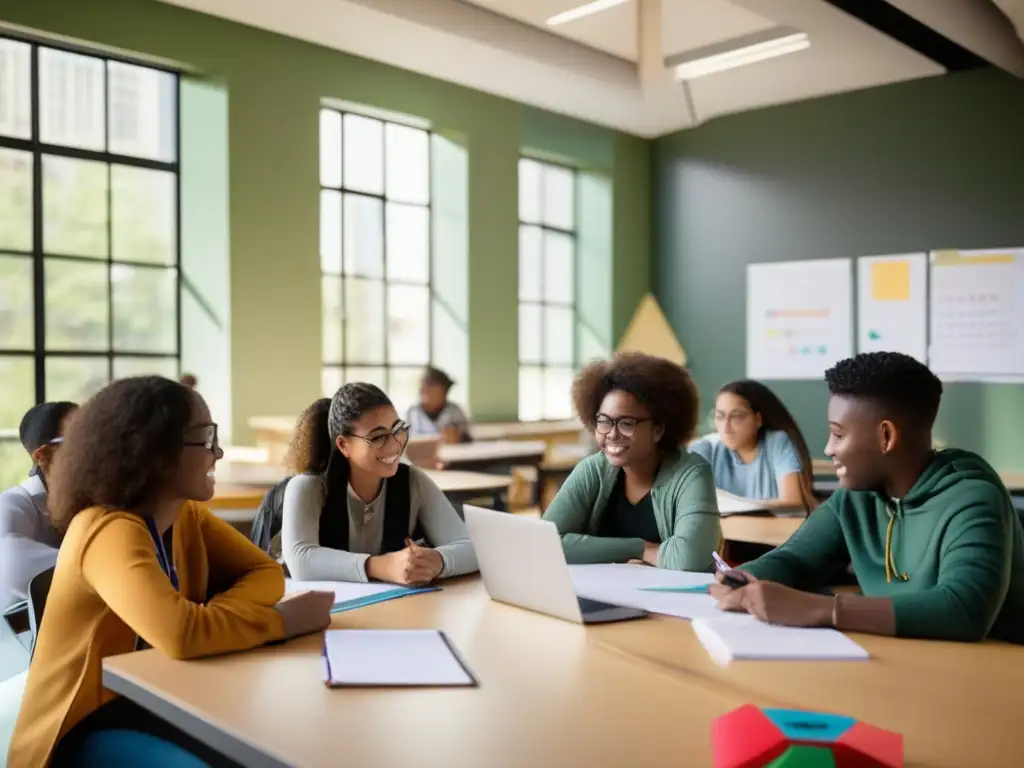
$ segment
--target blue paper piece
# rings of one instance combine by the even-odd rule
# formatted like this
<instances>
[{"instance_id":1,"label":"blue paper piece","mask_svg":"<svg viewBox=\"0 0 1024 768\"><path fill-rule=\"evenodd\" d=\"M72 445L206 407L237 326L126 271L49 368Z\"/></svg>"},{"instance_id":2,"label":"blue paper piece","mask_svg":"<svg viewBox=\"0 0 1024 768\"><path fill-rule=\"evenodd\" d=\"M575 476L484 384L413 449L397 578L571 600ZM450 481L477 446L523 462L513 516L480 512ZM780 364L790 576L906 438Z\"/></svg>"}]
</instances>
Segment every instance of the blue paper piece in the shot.
<instances>
[{"instance_id":1,"label":"blue paper piece","mask_svg":"<svg viewBox=\"0 0 1024 768\"><path fill-rule=\"evenodd\" d=\"M368 596L337 603L331 609L331 614L348 611L386 601L418 594L439 591L440 587L431 586L419 588L398 588Z\"/></svg>"},{"instance_id":2,"label":"blue paper piece","mask_svg":"<svg viewBox=\"0 0 1024 768\"><path fill-rule=\"evenodd\" d=\"M664 592L677 593L684 593L707 594L709 591L709 585L690 585L688 586L671 586L657 587L641 588L640 591Z\"/></svg>"},{"instance_id":3,"label":"blue paper piece","mask_svg":"<svg viewBox=\"0 0 1024 768\"><path fill-rule=\"evenodd\" d=\"M857 722L853 717L825 713L783 709L765 708L763 712L783 733L788 740L807 742L835 742Z\"/></svg>"}]
</instances>

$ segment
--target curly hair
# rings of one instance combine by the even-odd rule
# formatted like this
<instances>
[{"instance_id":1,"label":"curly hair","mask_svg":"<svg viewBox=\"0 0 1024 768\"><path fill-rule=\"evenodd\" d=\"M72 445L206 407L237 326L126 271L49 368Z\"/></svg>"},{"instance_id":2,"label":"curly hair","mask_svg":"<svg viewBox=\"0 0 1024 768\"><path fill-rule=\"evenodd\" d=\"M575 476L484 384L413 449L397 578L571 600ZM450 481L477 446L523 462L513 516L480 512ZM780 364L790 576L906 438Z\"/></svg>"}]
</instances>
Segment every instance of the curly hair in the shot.
<instances>
[{"instance_id":1,"label":"curly hair","mask_svg":"<svg viewBox=\"0 0 1024 768\"><path fill-rule=\"evenodd\" d=\"M658 446L663 450L676 450L694 436L699 417L700 398L698 389L687 371L682 367L665 359L634 352L616 354L611 360L592 362L580 371L572 386L572 399L576 413L587 428L593 432L596 425L596 417L602 400L612 391L627 391L648 410L653 421L665 430Z\"/></svg>"},{"instance_id":2,"label":"curly hair","mask_svg":"<svg viewBox=\"0 0 1024 768\"><path fill-rule=\"evenodd\" d=\"M285 457L285 466L300 474L322 473L326 471L333 443L328 430L328 415L331 404L331 398L320 398L306 408L298 418L294 434Z\"/></svg>"},{"instance_id":3,"label":"curly hair","mask_svg":"<svg viewBox=\"0 0 1024 768\"><path fill-rule=\"evenodd\" d=\"M90 507L100 506L110 510L137 511L165 487L175 472L183 449L184 433L191 419L196 395L181 383L158 376L141 376L122 379L111 383L83 404L70 424L62 449L57 452L51 477L48 501L54 525L65 531L76 514Z\"/></svg>"},{"instance_id":4,"label":"curly hair","mask_svg":"<svg viewBox=\"0 0 1024 768\"><path fill-rule=\"evenodd\" d=\"M830 393L834 395L868 399L877 403L891 416L909 421L918 428L930 430L938 414L943 389L941 381L928 367L911 356L894 352L863 353L841 361L824 373Z\"/></svg>"}]
</instances>

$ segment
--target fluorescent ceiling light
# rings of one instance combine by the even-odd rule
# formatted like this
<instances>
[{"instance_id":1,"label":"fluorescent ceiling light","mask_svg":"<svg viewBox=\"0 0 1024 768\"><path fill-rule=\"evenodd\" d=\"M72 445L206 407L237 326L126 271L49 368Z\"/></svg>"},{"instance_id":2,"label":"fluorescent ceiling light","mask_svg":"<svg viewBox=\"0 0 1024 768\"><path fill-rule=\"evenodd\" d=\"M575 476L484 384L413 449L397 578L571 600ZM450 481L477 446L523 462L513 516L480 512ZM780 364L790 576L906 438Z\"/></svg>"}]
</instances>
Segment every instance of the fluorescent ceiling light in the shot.
<instances>
[{"instance_id":1,"label":"fluorescent ceiling light","mask_svg":"<svg viewBox=\"0 0 1024 768\"><path fill-rule=\"evenodd\" d=\"M763 39L764 35L758 35L761 39L744 38L731 43L729 49L713 51L706 49L706 53L678 63L670 60L668 65L675 66L675 77L680 80L689 80L807 49L810 45L810 39L806 33L786 29L783 34L779 34L779 30L773 30L771 39Z\"/></svg>"},{"instance_id":2,"label":"fluorescent ceiling light","mask_svg":"<svg viewBox=\"0 0 1024 768\"><path fill-rule=\"evenodd\" d=\"M601 12L630 1L631 0L595 0L558 14L550 18L546 22L548 26L557 26L594 14Z\"/></svg>"}]
</instances>

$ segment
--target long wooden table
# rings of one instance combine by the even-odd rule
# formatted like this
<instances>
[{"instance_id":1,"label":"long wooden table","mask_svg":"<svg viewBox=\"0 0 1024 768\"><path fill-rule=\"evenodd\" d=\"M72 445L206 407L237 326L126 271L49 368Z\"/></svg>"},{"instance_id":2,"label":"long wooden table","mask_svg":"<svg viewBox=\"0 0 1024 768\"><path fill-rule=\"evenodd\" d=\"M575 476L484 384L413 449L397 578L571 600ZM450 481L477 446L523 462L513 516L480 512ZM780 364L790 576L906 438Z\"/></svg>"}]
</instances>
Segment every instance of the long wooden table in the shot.
<instances>
[{"instance_id":1,"label":"long wooden table","mask_svg":"<svg viewBox=\"0 0 1024 768\"><path fill-rule=\"evenodd\" d=\"M843 712L904 734L907 766L934 768L1023 764L1024 746L1011 724L1024 699L1024 649L996 644L960 645L856 636L875 658L867 662L808 663L744 662L721 668L712 663L685 620L661 618L586 628L490 601L477 577L469 577L438 591L335 615L333 628L439 628L447 633L481 684L476 689L328 689L323 685L322 640L319 635L245 653L189 662L173 661L155 649L112 658L104 662L104 684L244 765L253 767L390 766L618 766L711 766L710 730L713 719L744 703Z\"/></svg>"}]
</instances>

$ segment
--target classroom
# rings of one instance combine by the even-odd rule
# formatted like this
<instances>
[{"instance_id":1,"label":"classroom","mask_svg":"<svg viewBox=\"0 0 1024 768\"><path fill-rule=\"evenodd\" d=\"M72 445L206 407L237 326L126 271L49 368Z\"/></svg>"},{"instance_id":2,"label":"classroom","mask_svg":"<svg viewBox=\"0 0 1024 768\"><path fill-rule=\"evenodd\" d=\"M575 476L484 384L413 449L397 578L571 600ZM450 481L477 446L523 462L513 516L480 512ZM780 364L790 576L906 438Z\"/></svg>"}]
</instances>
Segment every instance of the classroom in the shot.
<instances>
[{"instance_id":1,"label":"classroom","mask_svg":"<svg viewBox=\"0 0 1024 768\"><path fill-rule=\"evenodd\" d=\"M7 766L333 766L451 765L920 766L1024 765L1024 745L1007 720L1024 702L1024 394L1024 4L1019 0L235 0L37 0L0 6L0 597L0 751Z\"/></svg>"}]
</instances>

